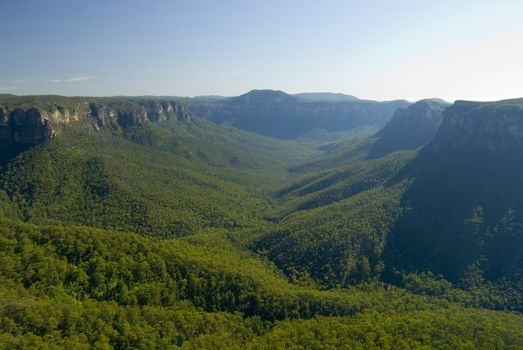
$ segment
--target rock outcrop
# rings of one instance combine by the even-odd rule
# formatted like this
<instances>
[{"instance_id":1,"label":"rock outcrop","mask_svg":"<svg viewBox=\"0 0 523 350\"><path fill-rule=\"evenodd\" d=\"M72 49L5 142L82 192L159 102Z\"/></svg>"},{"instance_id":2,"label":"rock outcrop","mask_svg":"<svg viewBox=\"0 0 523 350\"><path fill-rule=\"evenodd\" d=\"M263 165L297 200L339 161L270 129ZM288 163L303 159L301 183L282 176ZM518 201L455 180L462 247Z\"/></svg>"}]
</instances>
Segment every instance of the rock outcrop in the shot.
<instances>
[{"instance_id":1,"label":"rock outcrop","mask_svg":"<svg viewBox=\"0 0 523 350\"><path fill-rule=\"evenodd\" d=\"M95 118L99 127L114 126L128 127L131 126L139 126L149 122L177 121L181 120L190 121L191 117L190 113L185 106L179 103L167 101L157 101L153 100L132 104L126 104L123 108L119 108L110 103L109 104L91 103L90 108L91 116Z\"/></svg>"},{"instance_id":2,"label":"rock outcrop","mask_svg":"<svg viewBox=\"0 0 523 350\"><path fill-rule=\"evenodd\" d=\"M463 101L456 101L454 105L445 110L441 126L428 148L435 151L439 150L465 147L485 150L493 152L519 149L523 151L523 99L483 103Z\"/></svg>"},{"instance_id":3,"label":"rock outcrop","mask_svg":"<svg viewBox=\"0 0 523 350\"><path fill-rule=\"evenodd\" d=\"M25 144L36 144L44 140L44 139L53 137L55 133L50 124L49 119L45 118L38 108L32 108L25 110L18 108L8 113L4 109L0 109L0 140L6 143Z\"/></svg>"}]
</instances>

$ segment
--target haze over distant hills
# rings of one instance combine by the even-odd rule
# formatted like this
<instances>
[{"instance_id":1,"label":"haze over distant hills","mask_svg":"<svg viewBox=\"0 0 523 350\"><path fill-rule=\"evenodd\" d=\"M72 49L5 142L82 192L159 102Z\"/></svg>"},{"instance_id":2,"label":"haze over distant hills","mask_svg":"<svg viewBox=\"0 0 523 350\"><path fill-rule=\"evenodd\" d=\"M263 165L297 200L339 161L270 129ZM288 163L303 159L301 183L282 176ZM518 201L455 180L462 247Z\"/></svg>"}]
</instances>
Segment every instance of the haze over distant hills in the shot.
<instances>
[{"instance_id":1,"label":"haze over distant hills","mask_svg":"<svg viewBox=\"0 0 523 350\"><path fill-rule=\"evenodd\" d=\"M311 93L297 93L292 95L299 99L307 101L327 101L336 102L349 101L353 101L360 100L354 96L341 93L319 92L313 92Z\"/></svg>"},{"instance_id":2,"label":"haze over distant hills","mask_svg":"<svg viewBox=\"0 0 523 350\"><path fill-rule=\"evenodd\" d=\"M281 91L271 90L253 90L243 95L219 100L190 100L186 101L188 107L196 114L216 123L230 125L245 130L283 139L294 139L304 135L314 129L320 129L328 132L347 131L365 127L379 129L390 119L397 108L408 106L408 102L403 100L384 102L380 102L360 100L354 97L340 94L320 93L290 95Z\"/></svg>"}]
</instances>

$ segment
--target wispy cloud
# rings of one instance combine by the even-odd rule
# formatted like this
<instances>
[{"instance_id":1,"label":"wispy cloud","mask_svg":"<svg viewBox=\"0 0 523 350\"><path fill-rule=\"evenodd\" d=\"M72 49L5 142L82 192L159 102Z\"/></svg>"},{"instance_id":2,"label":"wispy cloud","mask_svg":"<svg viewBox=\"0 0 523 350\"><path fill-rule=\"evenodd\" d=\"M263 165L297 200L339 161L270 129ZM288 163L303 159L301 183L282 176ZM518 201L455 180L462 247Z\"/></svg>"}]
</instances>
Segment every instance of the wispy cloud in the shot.
<instances>
[{"instance_id":1,"label":"wispy cloud","mask_svg":"<svg viewBox=\"0 0 523 350\"><path fill-rule=\"evenodd\" d=\"M214 72L205 70L201 70L201 71L196 72L196 74L201 75L221 76L236 76L241 75L245 73L244 71L222 71Z\"/></svg>"},{"instance_id":2,"label":"wispy cloud","mask_svg":"<svg viewBox=\"0 0 523 350\"><path fill-rule=\"evenodd\" d=\"M20 84L33 83L42 81L47 80L43 77L32 77L28 78L23 78L17 79L12 81L13 84Z\"/></svg>"},{"instance_id":3,"label":"wispy cloud","mask_svg":"<svg viewBox=\"0 0 523 350\"><path fill-rule=\"evenodd\" d=\"M70 82L75 82L88 80L93 78L93 76L76 76L66 79L51 79L50 81L55 83Z\"/></svg>"}]
</instances>

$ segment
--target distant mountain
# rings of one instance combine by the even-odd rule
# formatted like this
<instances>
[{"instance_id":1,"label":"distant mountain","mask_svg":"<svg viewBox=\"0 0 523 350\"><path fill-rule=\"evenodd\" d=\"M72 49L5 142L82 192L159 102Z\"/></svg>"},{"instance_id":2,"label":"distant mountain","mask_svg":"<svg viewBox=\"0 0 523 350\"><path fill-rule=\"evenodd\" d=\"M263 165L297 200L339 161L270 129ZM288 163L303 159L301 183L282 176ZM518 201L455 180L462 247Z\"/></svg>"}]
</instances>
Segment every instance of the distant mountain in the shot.
<instances>
[{"instance_id":1,"label":"distant mountain","mask_svg":"<svg viewBox=\"0 0 523 350\"><path fill-rule=\"evenodd\" d=\"M224 100L209 102L195 100L186 102L191 111L200 116L219 124L225 124L264 135L285 139L293 139L303 135L314 129L322 129L334 132L345 131L363 127L382 127L390 119L397 108L406 107L409 103L402 100L386 102L364 101L360 100L348 101L307 101L285 93L281 91L267 90L254 90L243 95Z\"/></svg>"},{"instance_id":2,"label":"distant mountain","mask_svg":"<svg viewBox=\"0 0 523 350\"><path fill-rule=\"evenodd\" d=\"M340 102L355 101L360 100L354 96L341 93L317 92L319 93L302 93L292 94L296 97L301 100L308 101L313 101L318 102L316 101L331 102Z\"/></svg>"},{"instance_id":3,"label":"distant mountain","mask_svg":"<svg viewBox=\"0 0 523 350\"><path fill-rule=\"evenodd\" d=\"M435 134L441 122L442 116L442 112L447 105L431 100L421 100L406 108L400 108L395 112L393 117L386 126L375 135L376 141L372 146L369 152L369 157L373 158L377 158L398 150L413 150L422 146L429 142Z\"/></svg>"},{"instance_id":4,"label":"distant mountain","mask_svg":"<svg viewBox=\"0 0 523 350\"><path fill-rule=\"evenodd\" d=\"M285 93L285 92L277 90L254 90L237 97L230 98L226 103L227 108L248 109L266 109L272 111L276 111L280 109L287 109L297 103L297 99L291 95Z\"/></svg>"}]
</instances>

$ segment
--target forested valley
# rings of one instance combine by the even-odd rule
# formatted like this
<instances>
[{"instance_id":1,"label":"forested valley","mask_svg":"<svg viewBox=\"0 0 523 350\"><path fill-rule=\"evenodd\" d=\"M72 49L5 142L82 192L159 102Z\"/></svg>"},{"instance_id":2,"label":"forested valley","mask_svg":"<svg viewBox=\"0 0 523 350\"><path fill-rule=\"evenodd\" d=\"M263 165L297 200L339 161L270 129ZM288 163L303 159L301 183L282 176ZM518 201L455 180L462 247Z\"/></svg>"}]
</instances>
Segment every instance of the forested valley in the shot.
<instances>
[{"instance_id":1,"label":"forested valley","mask_svg":"<svg viewBox=\"0 0 523 350\"><path fill-rule=\"evenodd\" d=\"M120 97L106 98L0 95L0 348L12 349L523 349L523 127L523 99L485 103L460 101L451 104L433 100L382 103L349 99L331 101L322 96L291 96L281 92L255 91L229 100L185 99L170 97ZM263 117L271 112L282 124L276 133L267 136ZM315 116L325 109L345 113L343 123L326 117L320 124ZM300 109L308 122L293 130Z\"/></svg>"}]
</instances>

